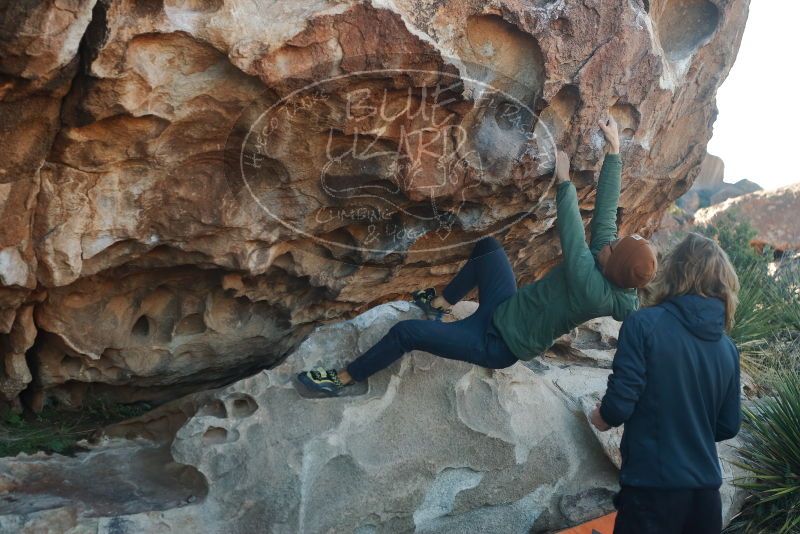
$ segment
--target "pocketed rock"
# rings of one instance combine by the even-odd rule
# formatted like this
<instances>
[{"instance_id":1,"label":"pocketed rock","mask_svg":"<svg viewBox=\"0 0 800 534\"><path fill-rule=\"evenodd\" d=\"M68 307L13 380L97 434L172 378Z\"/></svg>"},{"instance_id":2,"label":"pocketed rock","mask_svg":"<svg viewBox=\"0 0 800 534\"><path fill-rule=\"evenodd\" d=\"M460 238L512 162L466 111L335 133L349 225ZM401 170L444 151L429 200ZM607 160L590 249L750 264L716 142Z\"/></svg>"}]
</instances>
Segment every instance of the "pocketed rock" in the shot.
<instances>
[{"instance_id":1,"label":"pocketed rock","mask_svg":"<svg viewBox=\"0 0 800 534\"><path fill-rule=\"evenodd\" d=\"M649 234L658 226L663 211L691 185L704 156L715 115L714 97L735 59L747 13L748 0L636 0L608 2L374 0L298 0L276 3L226 1L51 0L6 3L0 28L0 290L0 335L8 334L23 309L33 304L37 341L30 350L32 369L23 370L17 351L0 352L3 367L14 367L15 385L2 388L13 404L29 372L28 398L53 399L76 406L92 395L123 403L137 399L158 402L238 379L284 358L313 327L407 295L412 288L443 285L469 253L471 242L490 233L502 241L521 284L541 276L561 258L555 223L552 148L558 145L569 153L584 219L590 220L604 147L597 119L608 112L621 124L623 172L620 231ZM233 328L212 332L214 317L197 302L197 289L174 280L175 270L197 276L199 288L241 315L248 333L243 341Z\"/></svg>"}]
</instances>

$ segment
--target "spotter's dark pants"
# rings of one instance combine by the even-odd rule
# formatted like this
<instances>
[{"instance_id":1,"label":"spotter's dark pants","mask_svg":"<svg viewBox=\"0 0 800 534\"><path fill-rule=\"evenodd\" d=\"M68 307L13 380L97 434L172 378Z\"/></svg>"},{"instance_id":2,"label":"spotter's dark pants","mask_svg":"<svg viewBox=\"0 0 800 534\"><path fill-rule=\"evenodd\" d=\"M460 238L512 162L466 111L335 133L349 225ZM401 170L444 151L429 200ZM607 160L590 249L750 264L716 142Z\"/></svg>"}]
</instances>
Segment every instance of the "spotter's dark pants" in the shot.
<instances>
[{"instance_id":1,"label":"spotter's dark pants","mask_svg":"<svg viewBox=\"0 0 800 534\"><path fill-rule=\"evenodd\" d=\"M466 263L442 292L442 296L451 304L458 302L471 290L477 286L480 304L476 312L465 319L449 323L427 320L406 320L396 323L380 341L347 366L347 370L355 381L362 381L378 371L387 367L407 352L414 350L422 350L445 358L469 362L487 368L499 369L510 366L518 361L490 321L495 307L516 293L516 281L509 261L500 243L495 238L487 237L478 241Z\"/></svg>"},{"instance_id":2,"label":"spotter's dark pants","mask_svg":"<svg viewBox=\"0 0 800 534\"><path fill-rule=\"evenodd\" d=\"M721 499L718 489L658 489L623 486L614 501L618 511L614 530L614 534L720 534L722 526Z\"/></svg>"}]
</instances>

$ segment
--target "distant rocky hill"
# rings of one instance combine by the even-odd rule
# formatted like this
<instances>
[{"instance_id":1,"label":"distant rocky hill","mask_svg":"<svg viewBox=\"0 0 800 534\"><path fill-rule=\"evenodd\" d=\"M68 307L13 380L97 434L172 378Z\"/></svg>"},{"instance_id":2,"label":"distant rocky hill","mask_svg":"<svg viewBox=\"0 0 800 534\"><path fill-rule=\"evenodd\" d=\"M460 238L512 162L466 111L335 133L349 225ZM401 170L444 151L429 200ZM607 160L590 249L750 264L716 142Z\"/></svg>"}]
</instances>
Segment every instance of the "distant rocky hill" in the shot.
<instances>
[{"instance_id":1,"label":"distant rocky hill","mask_svg":"<svg viewBox=\"0 0 800 534\"><path fill-rule=\"evenodd\" d=\"M742 179L734 183L725 182L724 167L724 161L717 156L707 153L701 165L701 169L690 190L678 199L676 205L688 213L694 213L699 209L718 204L730 198L734 198L763 189L757 184L747 179Z\"/></svg>"},{"instance_id":2,"label":"distant rocky hill","mask_svg":"<svg viewBox=\"0 0 800 534\"><path fill-rule=\"evenodd\" d=\"M800 182L776 190L760 191L735 197L699 210L694 215L695 224L709 224L719 219L724 213L735 212L740 217L749 221L758 233L751 243L758 248L768 247L782 253L800 250L800 192Z\"/></svg>"},{"instance_id":3,"label":"distant rocky hill","mask_svg":"<svg viewBox=\"0 0 800 534\"><path fill-rule=\"evenodd\" d=\"M800 217L796 216L800 208L800 183L774 190L765 191L755 182L745 179L733 183L725 182L725 171L723 159L707 153L692 187L675 202L674 208L666 212L662 220L660 229L653 236L653 240L660 249L665 250L683 233L699 225L712 224L725 214L733 213L735 217L749 222L759 232L750 244L759 248L768 247L780 253L800 251Z\"/></svg>"}]
</instances>

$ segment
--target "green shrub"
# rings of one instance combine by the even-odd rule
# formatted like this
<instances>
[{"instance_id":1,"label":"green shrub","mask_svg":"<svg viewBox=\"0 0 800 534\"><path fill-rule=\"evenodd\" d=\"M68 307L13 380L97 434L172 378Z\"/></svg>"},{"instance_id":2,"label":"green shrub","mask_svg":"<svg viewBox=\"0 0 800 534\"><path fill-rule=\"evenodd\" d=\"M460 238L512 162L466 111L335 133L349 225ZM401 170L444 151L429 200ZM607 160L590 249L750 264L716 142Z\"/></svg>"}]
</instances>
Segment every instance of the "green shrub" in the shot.
<instances>
[{"instance_id":1,"label":"green shrub","mask_svg":"<svg viewBox=\"0 0 800 534\"><path fill-rule=\"evenodd\" d=\"M741 363L744 370L755 377L762 373L768 364L768 355L771 342L776 334L784 329L782 314L782 304L778 299L779 290L777 284L767 272L756 261L737 271L740 283L739 302L735 316L735 322L730 334L741 354Z\"/></svg>"},{"instance_id":2,"label":"green shrub","mask_svg":"<svg viewBox=\"0 0 800 534\"><path fill-rule=\"evenodd\" d=\"M749 474L734 483L750 492L741 513L735 520L730 530L748 533L791 533L800 531L800 373L793 371L780 373L772 385L774 396L763 399L751 408L744 407L743 431L741 435L743 443L738 450L739 460L735 463Z\"/></svg>"},{"instance_id":3,"label":"green shrub","mask_svg":"<svg viewBox=\"0 0 800 534\"><path fill-rule=\"evenodd\" d=\"M777 280L757 264L752 264L738 272L741 286L735 324L730 333L742 356L742 367L760 384L772 372L790 368L800 370L800 362L797 351L793 349L800 334L800 299L790 280L786 279Z\"/></svg>"},{"instance_id":4,"label":"green shrub","mask_svg":"<svg viewBox=\"0 0 800 534\"><path fill-rule=\"evenodd\" d=\"M739 304L735 318L735 324L730 334L740 351L743 367L758 383L763 379L762 375L771 373L787 364L792 368L798 367L785 351L776 351L776 347L782 347L786 337L793 338L793 332L800 332L800 278L795 270L790 270L778 280L770 272L769 263L773 256L770 250L759 252L750 246L750 241L756 236L756 231L747 220L739 219L736 211L723 213L712 225L696 227L695 231L715 239L731 258L740 280Z\"/></svg>"},{"instance_id":5,"label":"green shrub","mask_svg":"<svg viewBox=\"0 0 800 534\"><path fill-rule=\"evenodd\" d=\"M780 273L776 278L779 291L777 297L784 305L781 306L781 321L787 328L793 332L800 332L800 264L795 263L791 265L779 266L778 269ZM800 262L800 257L789 261Z\"/></svg>"},{"instance_id":6,"label":"green shrub","mask_svg":"<svg viewBox=\"0 0 800 534\"><path fill-rule=\"evenodd\" d=\"M60 422L48 412L32 418L27 419L15 413L8 413L0 426L0 456L13 456L22 452L30 454L39 451L62 453L67 452L74 447L77 441L89 435L93 429L82 429L73 423Z\"/></svg>"},{"instance_id":7,"label":"green shrub","mask_svg":"<svg viewBox=\"0 0 800 534\"><path fill-rule=\"evenodd\" d=\"M739 218L739 214L735 209L724 213L712 224L695 227L695 231L716 240L727 253L737 270L751 267L753 265L760 265L766 273L768 263L771 258L769 253L759 252L749 244L758 233L747 220Z\"/></svg>"},{"instance_id":8,"label":"green shrub","mask_svg":"<svg viewBox=\"0 0 800 534\"><path fill-rule=\"evenodd\" d=\"M775 375L779 376L786 371L791 371L800 373L800 334L787 331L776 336L764 354L762 371L758 376L760 381L763 385L762 389L769 390L770 384L775 382Z\"/></svg>"}]
</instances>

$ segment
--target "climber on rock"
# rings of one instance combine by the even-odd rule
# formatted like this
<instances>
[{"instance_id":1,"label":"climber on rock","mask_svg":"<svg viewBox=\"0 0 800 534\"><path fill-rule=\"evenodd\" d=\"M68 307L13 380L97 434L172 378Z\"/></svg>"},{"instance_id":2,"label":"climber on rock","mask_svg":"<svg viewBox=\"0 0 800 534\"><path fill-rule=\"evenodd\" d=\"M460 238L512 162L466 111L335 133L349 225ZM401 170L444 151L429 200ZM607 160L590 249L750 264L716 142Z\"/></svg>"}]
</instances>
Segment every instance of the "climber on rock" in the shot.
<instances>
[{"instance_id":1,"label":"climber on rock","mask_svg":"<svg viewBox=\"0 0 800 534\"><path fill-rule=\"evenodd\" d=\"M612 117L599 121L609 148L599 176L595 208L591 225L591 242L587 244L576 191L569 177L569 160L565 152L557 152L555 172L557 184L557 222L564 260L540 280L517 289L511 265L500 243L492 237L481 238L475 245L468 260L439 296L430 288L415 293L415 301L426 311L437 315L447 311L477 286L479 308L467 318L447 323L436 320L406 320L396 323L379 342L341 370L319 368L300 373L298 379L309 388L330 395L338 395L346 385L366 380L371 375L387 367L407 352L417 350L494 369L508 367L520 360L530 360L550 347L555 339L587 320L610 315L620 321L639 306L636 288L644 287L655 275L657 262L654 250L647 240L637 235L616 238L616 223L621 177L618 126Z\"/></svg>"}]
</instances>

